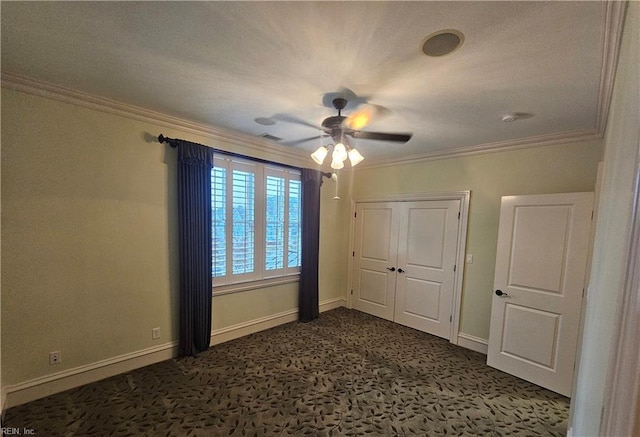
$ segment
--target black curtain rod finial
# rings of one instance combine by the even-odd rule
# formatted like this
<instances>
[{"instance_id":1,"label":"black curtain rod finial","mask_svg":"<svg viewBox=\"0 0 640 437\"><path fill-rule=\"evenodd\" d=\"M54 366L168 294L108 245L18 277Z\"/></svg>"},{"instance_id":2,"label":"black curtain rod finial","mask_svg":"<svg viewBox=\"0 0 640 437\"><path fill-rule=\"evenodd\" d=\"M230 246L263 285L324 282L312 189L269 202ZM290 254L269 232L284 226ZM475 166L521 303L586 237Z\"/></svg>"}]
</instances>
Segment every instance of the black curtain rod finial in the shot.
<instances>
[{"instance_id":1,"label":"black curtain rod finial","mask_svg":"<svg viewBox=\"0 0 640 437\"><path fill-rule=\"evenodd\" d=\"M177 146L174 139L173 139L166 137L162 134L161 133L158 137L159 144L160 143L168 143L172 148L176 148Z\"/></svg>"},{"instance_id":2,"label":"black curtain rod finial","mask_svg":"<svg viewBox=\"0 0 640 437\"><path fill-rule=\"evenodd\" d=\"M252 157L237 153L213 148L214 152L218 154L227 156L236 157L262 163L293 169L300 171L300 167L293 166L259 158ZM205 145L181 139L165 137L162 133L158 137L158 141L161 143L167 143L173 148L177 148L179 145L187 143L198 145L204 147L210 147ZM324 173L323 175L326 177L330 177L332 173Z\"/></svg>"}]
</instances>

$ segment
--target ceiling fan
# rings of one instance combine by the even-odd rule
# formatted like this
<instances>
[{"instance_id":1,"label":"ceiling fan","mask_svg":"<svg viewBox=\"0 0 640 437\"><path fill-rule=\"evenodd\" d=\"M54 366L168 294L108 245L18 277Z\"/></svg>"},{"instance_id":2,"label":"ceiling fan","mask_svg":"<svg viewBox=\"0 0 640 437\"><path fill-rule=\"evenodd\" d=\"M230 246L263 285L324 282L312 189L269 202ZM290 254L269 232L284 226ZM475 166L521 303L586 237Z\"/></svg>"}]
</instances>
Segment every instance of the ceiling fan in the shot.
<instances>
[{"instance_id":1,"label":"ceiling fan","mask_svg":"<svg viewBox=\"0 0 640 437\"><path fill-rule=\"evenodd\" d=\"M376 105L364 105L348 116L342 115L342 110L346 107L348 100L342 97L337 97L332 100L332 104L339 114L325 118L318 129L325 132L321 135L301 140L297 143L330 136L336 144L332 145L319 147L311 156L317 164L322 164L330 149L333 147L331 167L335 169L344 168L344 163L348 157L352 166L356 165L365 158L349 143L348 137L360 139L405 143L411 139L412 134L371 132L361 130L374 118L384 115L388 110ZM311 124L289 117L287 121L291 121L314 127Z\"/></svg>"},{"instance_id":2,"label":"ceiling fan","mask_svg":"<svg viewBox=\"0 0 640 437\"><path fill-rule=\"evenodd\" d=\"M368 124L374 116L379 116L379 113L387 110L379 106L371 105L367 105L348 116L342 116L341 111L347 106L347 99L339 97L332 100L332 104L338 111L338 115L329 117L323 120L321 125L324 130L336 141L344 136L363 139L388 141L406 143L412 136L412 134L407 134L368 132L359 130Z\"/></svg>"}]
</instances>

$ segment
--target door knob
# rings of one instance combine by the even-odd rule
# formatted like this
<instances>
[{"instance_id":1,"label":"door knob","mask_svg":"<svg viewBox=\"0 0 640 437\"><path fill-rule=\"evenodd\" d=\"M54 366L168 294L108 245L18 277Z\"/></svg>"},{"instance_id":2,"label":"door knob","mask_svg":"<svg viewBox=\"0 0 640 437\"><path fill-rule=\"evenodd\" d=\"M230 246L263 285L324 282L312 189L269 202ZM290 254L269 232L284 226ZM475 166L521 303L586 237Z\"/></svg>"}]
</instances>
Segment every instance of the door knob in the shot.
<instances>
[{"instance_id":1,"label":"door knob","mask_svg":"<svg viewBox=\"0 0 640 437\"><path fill-rule=\"evenodd\" d=\"M400 273L404 273L404 270L401 268L399 268L398 271Z\"/></svg>"},{"instance_id":2,"label":"door knob","mask_svg":"<svg viewBox=\"0 0 640 437\"><path fill-rule=\"evenodd\" d=\"M505 297L509 296L509 295L501 290L499 290L499 289L495 291L495 294L500 297Z\"/></svg>"},{"instance_id":3,"label":"door knob","mask_svg":"<svg viewBox=\"0 0 640 437\"><path fill-rule=\"evenodd\" d=\"M392 272L394 272L396 270L395 267L387 267L386 269Z\"/></svg>"}]
</instances>

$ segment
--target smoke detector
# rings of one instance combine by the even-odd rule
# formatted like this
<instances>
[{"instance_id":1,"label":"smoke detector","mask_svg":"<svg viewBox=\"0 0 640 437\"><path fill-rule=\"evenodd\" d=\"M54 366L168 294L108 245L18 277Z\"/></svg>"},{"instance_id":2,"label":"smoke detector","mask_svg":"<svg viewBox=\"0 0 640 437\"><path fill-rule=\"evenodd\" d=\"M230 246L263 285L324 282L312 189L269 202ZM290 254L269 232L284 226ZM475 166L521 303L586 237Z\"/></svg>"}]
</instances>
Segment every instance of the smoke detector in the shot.
<instances>
[{"instance_id":1,"label":"smoke detector","mask_svg":"<svg viewBox=\"0 0 640 437\"><path fill-rule=\"evenodd\" d=\"M501 121L507 123L513 122L519 119L520 117L519 115L515 113L510 113L512 114L505 114L501 117Z\"/></svg>"}]
</instances>

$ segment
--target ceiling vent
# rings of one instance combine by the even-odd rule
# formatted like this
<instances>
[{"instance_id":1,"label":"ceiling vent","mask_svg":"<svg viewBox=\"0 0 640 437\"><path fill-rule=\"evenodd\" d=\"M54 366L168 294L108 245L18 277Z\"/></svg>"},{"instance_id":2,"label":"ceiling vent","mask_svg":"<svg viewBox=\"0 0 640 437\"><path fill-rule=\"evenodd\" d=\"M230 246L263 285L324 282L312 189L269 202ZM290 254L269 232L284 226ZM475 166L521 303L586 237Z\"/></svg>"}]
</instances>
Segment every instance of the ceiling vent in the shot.
<instances>
[{"instance_id":1,"label":"ceiling vent","mask_svg":"<svg viewBox=\"0 0 640 437\"><path fill-rule=\"evenodd\" d=\"M258 124L264 125L266 126L275 124L275 121L270 118L260 117L258 117L253 120Z\"/></svg>"},{"instance_id":2,"label":"ceiling vent","mask_svg":"<svg viewBox=\"0 0 640 437\"><path fill-rule=\"evenodd\" d=\"M269 134L268 133L264 133L257 136L268 139L274 141L280 141L283 139Z\"/></svg>"}]
</instances>

